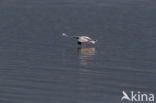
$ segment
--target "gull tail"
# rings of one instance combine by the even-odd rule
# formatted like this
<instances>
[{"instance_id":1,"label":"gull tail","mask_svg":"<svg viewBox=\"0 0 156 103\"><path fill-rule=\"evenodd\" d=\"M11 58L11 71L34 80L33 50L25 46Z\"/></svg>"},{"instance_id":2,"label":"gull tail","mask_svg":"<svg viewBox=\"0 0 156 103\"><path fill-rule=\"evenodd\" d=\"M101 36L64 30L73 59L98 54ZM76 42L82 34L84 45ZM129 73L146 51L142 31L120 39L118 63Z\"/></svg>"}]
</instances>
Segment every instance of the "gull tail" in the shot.
<instances>
[{"instance_id":1,"label":"gull tail","mask_svg":"<svg viewBox=\"0 0 156 103\"><path fill-rule=\"evenodd\" d=\"M96 40L91 40L90 42L93 44L94 44L98 41Z\"/></svg>"}]
</instances>

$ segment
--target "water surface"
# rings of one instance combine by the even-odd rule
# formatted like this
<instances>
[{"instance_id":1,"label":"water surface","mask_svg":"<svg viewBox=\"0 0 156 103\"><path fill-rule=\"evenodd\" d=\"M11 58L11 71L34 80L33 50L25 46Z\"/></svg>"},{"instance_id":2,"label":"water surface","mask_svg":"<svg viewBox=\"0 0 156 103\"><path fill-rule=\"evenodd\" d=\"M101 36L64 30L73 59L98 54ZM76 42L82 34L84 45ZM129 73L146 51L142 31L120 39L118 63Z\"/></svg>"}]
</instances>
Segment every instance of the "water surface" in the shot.
<instances>
[{"instance_id":1,"label":"water surface","mask_svg":"<svg viewBox=\"0 0 156 103\"><path fill-rule=\"evenodd\" d=\"M156 24L155 20L156 16L155 12L156 8L155 6L156 2L153 0L104 0L79 0L81 1L71 0L63 1L59 0L55 1L47 0L43 1L39 0L2 0L0 3L0 102L3 103L77 103L119 103L122 96L122 91L140 91L146 93L156 93L156 54ZM84 47L82 48L78 47L76 41L60 36L64 32L70 35L86 35L98 40L97 44L89 47Z\"/></svg>"}]
</instances>

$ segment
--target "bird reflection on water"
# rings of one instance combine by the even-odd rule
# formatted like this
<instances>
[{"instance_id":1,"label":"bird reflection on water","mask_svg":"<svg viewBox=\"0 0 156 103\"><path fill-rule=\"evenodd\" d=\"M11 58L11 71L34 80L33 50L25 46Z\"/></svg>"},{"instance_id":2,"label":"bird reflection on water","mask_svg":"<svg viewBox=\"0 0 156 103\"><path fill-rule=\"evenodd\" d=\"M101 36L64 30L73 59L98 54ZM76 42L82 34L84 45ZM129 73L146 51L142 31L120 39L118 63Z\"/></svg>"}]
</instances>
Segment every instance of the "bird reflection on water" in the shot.
<instances>
[{"instance_id":1,"label":"bird reflection on water","mask_svg":"<svg viewBox=\"0 0 156 103\"><path fill-rule=\"evenodd\" d=\"M86 48L82 47L80 48L79 46L78 51L80 60L80 64L84 66L87 66L91 60L93 60L95 54L95 50L96 51L94 47L90 48Z\"/></svg>"}]
</instances>

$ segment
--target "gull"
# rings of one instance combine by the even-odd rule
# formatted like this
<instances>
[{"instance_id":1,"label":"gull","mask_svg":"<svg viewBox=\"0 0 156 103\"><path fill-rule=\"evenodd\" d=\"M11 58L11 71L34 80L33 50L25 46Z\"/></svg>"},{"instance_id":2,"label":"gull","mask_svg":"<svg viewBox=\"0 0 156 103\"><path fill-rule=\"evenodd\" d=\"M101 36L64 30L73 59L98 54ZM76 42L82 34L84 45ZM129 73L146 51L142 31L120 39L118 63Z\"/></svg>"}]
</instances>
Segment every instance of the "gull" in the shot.
<instances>
[{"instance_id":1,"label":"gull","mask_svg":"<svg viewBox=\"0 0 156 103\"><path fill-rule=\"evenodd\" d=\"M70 36L64 33L62 33L62 36L67 37L69 37L77 40L78 45L82 45L82 43L88 43L88 47L90 44L90 43L95 44L97 41L98 40L94 40L87 36Z\"/></svg>"}]
</instances>

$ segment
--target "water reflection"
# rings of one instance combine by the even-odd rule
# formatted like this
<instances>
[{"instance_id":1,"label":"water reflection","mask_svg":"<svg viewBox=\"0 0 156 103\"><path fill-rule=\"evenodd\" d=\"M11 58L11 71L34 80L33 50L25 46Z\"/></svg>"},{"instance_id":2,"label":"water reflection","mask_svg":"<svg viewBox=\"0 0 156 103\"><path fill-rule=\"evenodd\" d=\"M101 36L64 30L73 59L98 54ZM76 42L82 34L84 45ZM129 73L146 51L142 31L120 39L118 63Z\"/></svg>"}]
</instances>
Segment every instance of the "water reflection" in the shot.
<instances>
[{"instance_id":1,"label":"water reflection","mask_svg":"<svg viewBox=\"0 0 156 103\"><path fill-rule=\"evenodd\" d=\"M94 47L90 48L85 48L81 47L83 48L78 48L78 51L80 60L80 64L85 66L88 65L89 61L92 60L95 54L95 48Z\"/></svg>"}]
</instances>

